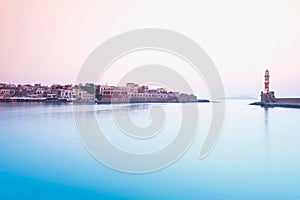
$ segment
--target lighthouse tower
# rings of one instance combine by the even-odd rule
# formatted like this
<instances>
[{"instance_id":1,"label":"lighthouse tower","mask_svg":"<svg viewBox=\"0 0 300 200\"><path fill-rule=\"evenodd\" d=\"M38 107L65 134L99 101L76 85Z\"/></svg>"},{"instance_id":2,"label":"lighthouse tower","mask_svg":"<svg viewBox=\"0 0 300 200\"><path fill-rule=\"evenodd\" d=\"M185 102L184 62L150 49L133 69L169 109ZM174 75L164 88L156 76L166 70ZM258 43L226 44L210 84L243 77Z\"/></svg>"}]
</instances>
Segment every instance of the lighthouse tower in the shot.
<instances>
[{"instance_id":1,"label":"lighthouse tower","mask_svg":"<svg viewBox=\"0 0 300 200\"><path fill-rule=\"evenodd\" d=\"M270 85L269 77L270 77L268 69L265 71L265 77L264 75L265 79L264 84L265 86L264 93L268 93L269 91L269 83Z\"/></svg>"},{"instance_id":2,"label":"lighthouse tower","mask_svg":"<svg viewBox=\"0 0 300 200\"><path fill-rule=\"evenodd\" d=\"M264 89L265 90L261 92L261 102L265 102L263 103L270 102L275 102L276 100L275 96L275 92L274 91L270 91L269 84L270 86L270 78L269 80L270 76L268 68L265 72L264 78L265 76L264 87L265 85Z\"/></svg>"}]
</instances>

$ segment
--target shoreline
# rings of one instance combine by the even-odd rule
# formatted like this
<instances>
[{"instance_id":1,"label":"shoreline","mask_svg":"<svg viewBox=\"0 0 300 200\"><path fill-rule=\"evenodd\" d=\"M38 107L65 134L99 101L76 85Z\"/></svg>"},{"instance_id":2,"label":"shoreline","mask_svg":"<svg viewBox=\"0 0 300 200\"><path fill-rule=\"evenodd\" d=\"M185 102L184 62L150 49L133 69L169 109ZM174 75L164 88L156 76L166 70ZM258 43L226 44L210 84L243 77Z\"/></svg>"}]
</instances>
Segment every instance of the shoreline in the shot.
<instances>
[{"instance_id":1,"label":"shoreline","mask_svg":"<svg viewBox=\"0 0 300 200\"><path fill-rule=\"evenodd\" d=\"M0 99L0 103L43 103L48 104L48 103L52 104L55 103L59 104L62 103L87 104L93 104L97 105L106 104L127 104L146 103L210 103L212 102L206 99L199 99L195 101L190 101L186 100L181 101L175 100L154 100L156 101L151 100L147 100L143 99L143 100L115 101L111 101L106 100L102 101L91 101L79 100L75 100L71 101L67 99L56 99L36 98L5 98Z\"/></svg>"},{"instance_id":2,"label":"shoreline","mask_svg":"<svg viewBox=\"0 0 300 200\"><path fill-rule=\"evenodd\" d=\"M208 103L211 101L204 99L199 99L195 101L183 100L164 100L152 99L154 100L148 99L137 99L129 100L131 99L119 100L115 100L103 99L105 100L96 101L95 104L128 104L145 103Z\"/></svg>"},{"instance_id":3,"label":"shoreline","mask_svg":"<svg viewBox=\"0 0 300 200\"><path fill-rule=\"evenodd\" d=\"M0 98L0 102L4 103L8 103L23 102L29 102L27 103L33 102L50 103L69 103L73 102L68 100L69 99L54 99L38 98L30 98L24 97L26 98Z\"/></svg>"}]
</instances>

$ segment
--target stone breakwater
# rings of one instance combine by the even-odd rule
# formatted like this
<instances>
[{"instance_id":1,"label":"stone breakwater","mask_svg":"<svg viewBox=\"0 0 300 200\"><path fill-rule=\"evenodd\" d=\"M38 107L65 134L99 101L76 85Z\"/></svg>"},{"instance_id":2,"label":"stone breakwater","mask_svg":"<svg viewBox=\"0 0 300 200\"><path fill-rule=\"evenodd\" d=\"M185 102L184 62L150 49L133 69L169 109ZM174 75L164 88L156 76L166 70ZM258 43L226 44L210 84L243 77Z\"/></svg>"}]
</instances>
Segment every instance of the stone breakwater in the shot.
<instances>
[{"instance_id":1,"label":"stone breakwater","mask_svg":"<svg viewBox=\"0 0 300 200\"><path fill-rule=\"evenodd\" d=\"M288 103L272 102L255 102L248 105L258 105L262 107L278 107L293 108L300 108L300 103Z\"/></svg>"}]
</instances>

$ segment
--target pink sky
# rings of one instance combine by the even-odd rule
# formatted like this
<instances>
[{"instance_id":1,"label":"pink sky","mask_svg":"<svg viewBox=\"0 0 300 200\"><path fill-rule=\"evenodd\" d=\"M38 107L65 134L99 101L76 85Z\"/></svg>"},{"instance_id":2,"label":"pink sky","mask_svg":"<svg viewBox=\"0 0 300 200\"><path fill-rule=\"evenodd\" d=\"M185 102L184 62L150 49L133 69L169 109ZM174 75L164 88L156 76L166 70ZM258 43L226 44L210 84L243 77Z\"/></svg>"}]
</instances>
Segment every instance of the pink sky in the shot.
<instances>
[{"instance_id":1,"label":"pink sky","mask_svg":"<svg viewBox=\"0 0 300 200\"><path fill-rule=\"evenodd\" d=\"M300 96L300 56L300 25L300 5L299 1L251 1L247 3L238 1L191 1L187 2L181 1L73 1L40 1L36 0L18 1L5 0L0 2L0 82L11 83L73 83L80 67L89 54L104 41L117 34L134 29L147 27L162 28L173 30L188 36L202 46L215 63L223 80L227 95L249 94L254 95L263 88L263 73L267 67L271 72L271 88L283 96L289 95Z\"/></svg>"}]
</instances>

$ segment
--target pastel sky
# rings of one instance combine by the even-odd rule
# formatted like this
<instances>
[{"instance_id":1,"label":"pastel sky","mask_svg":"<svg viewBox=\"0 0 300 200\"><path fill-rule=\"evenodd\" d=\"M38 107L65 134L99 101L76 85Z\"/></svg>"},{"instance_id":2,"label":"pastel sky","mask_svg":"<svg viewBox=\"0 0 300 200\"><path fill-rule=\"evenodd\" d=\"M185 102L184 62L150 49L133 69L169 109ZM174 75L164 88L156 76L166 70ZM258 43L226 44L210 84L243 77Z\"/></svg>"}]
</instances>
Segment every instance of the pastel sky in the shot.
<instances>
[{"instance_id":1,"label":"pastel sky","mask_svg":"<svg viewBox=\"0 0 300 200\"><path fill-rule=\"evenodd\" d=\"M1 0L0 8L0 82L9 83L40 83L44 84L57 83L74 83L77 74L81 66L90 53L103 42L115 35L134 29L149 27L169 29L183 34L195 41L206 51L215 64L222 78L227 96L248 95L257 96L263 87L263 75L266 68L270 69L271 77L271 89L275 90L279 96L300 96L300 25L300 1L296 0L266 1L261 0L241 1L237 0L219 1L160 1L156 0L146 1L91 1L62 1L58 0L50 1L28 0ZM114 83L114 77L111 76L102 81Z\"/></svg>"}]
</instances>

